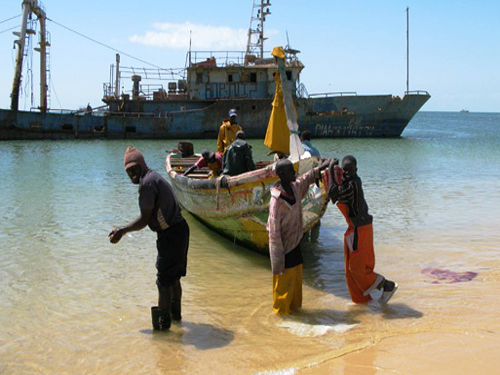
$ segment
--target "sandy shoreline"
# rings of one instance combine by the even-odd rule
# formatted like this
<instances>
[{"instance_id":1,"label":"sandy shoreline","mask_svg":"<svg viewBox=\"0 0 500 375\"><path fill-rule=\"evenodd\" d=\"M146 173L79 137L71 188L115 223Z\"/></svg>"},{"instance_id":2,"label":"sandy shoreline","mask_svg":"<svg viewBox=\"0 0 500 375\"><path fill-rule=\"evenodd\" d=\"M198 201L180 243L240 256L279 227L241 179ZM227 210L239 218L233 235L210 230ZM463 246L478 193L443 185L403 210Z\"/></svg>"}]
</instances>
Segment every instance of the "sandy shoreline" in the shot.
<instances>
[{"instance_id":1,"label":"sandy shoreline","mask_svg":"<svg viewBox=\"0 0 500 375\"><path fill-rule=\"evenodd\" d=\"M367 348L297 370L295 374L306 375L343 374L348 375L417 374L434 374L447 375L472 374L491 375L499 373L500 359L498 355L498 349L500 345L500 336L498 332L490 331L488 332L474 332L465 334L426 332L387 338Z\"/></svg>"}]
</instances>

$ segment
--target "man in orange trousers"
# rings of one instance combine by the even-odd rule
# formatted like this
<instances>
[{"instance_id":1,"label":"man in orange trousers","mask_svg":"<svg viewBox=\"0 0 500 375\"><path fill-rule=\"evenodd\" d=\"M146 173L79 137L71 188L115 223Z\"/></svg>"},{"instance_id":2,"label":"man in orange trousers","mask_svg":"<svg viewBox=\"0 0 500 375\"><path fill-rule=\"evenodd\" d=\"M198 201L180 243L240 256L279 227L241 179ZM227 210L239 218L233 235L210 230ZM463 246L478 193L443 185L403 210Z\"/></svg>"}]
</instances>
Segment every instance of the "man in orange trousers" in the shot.
<instances>
[{"instance_id":1,"label":"man in orange trousers","mask_svg":"<svg viewBox=\"0 0 500 375\"><path fill-rule=\"evenodd\" d=\"M353 303L367 303L372 299L386 304L397 290L397 284L374 272L375 260L373 241L373 235L372 216L368 214L368 207L364 197L361 180L357 174L357 162L355 158L349 155L342 160L342 169L336 166L329 195L333 203L338 201L337 206L345 218L348 226L344 239L345 272L348 287Z\"/></svg>"}]
</instances>

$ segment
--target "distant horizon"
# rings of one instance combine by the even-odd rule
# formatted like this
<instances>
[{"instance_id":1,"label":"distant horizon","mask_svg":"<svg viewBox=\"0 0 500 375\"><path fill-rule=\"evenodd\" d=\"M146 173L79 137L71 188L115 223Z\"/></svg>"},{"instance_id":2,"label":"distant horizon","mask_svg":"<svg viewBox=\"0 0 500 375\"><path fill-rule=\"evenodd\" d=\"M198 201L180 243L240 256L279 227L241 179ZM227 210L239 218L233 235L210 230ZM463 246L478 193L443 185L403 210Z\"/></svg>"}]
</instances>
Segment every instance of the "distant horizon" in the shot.
<instances>
[{"instance_id":1,"label":"distant horizon","mask_svg":"<svg viewBox=\"0 0 500 375\"><path fill-rule=\"evenodd\" d=\"M443 112L450 113L461 113L461 110L420 110L420 111L416 113L434 112L438 112L443 113ZM469 110L464 108L467 112L465 113L474 113L493 114L500 114L500 111L496 112L488 111L481 111Z\"/></svg>"}]
</instances>

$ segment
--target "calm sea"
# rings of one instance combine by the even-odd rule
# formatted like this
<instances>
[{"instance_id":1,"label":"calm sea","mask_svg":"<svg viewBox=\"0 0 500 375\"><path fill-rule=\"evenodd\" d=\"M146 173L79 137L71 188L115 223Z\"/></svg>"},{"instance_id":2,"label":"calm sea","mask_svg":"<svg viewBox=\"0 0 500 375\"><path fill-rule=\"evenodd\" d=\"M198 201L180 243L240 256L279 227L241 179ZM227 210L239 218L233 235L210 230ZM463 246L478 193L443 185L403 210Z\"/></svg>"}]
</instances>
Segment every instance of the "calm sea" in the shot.
<instances>
[{"instance_id":1,"label":"calm sea","mask_svg":"<svg viewBox=\"0 0 500 375\"><path fill-rule=\"evenodd\" d=\"M319 229L304 240L304 307L301 313L286 320L275 317L271 311L271 276L269 259L224 240L186 214L191 229L188 274L184 279L183 322L165 334L152 334L149 308L156 303L154 234L148 230L129 234L117 245L111 245L106 236L114 225L122 225L138 216L137 187L131 184L123 169L123 153L130 143L142 150L150 167L164 174L165 149L175 148L176 141L12 141L0 143L0 374L294 374L304 367L373 345L385 338L421 332L446 332L483 336L499 335L500 233L500 113L455 113L419 112L399 139L340 139L312 141L325 157L356 156L368 203L374 220L376 271L398 282L400 288L388 307L351 305L343 273L343 233L346 227L335 206L329 206ZM255 159L267 159L265 147L257 140L251 140ZM194 141L196 151L215 146L215 141ZM459 282L459 276L477 274L471 281Z\"/></svg>"}]
</instances>

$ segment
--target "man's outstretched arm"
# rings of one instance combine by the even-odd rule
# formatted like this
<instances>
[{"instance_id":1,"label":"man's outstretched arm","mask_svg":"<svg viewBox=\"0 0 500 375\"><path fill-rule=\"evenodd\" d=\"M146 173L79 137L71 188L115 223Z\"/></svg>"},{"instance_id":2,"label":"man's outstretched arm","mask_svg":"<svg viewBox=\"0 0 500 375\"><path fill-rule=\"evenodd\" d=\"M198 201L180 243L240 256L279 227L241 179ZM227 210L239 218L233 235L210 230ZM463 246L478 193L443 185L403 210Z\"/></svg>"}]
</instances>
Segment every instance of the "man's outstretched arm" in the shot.
<instances>
[{"instance_id":1,"label":"man's outstretched arm","mask_svg":"<svg viewBox=\"0 0 500 375\"><path fill-rule=\"evenodd\" d=\"M154 210L147 208L145 209L141 209L141 214L136 219L121 227L115 227L108 235L110 242L114 244L118 243L123 236L124 235L129 232L136 231L140 230L147 226Z\"/></svg>"}]
</instances>

